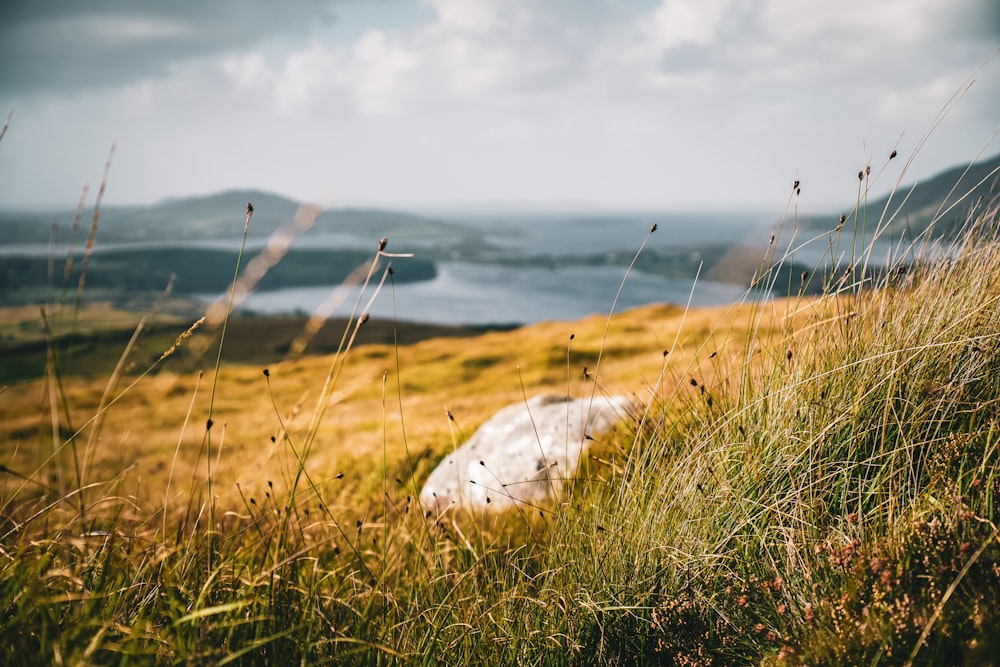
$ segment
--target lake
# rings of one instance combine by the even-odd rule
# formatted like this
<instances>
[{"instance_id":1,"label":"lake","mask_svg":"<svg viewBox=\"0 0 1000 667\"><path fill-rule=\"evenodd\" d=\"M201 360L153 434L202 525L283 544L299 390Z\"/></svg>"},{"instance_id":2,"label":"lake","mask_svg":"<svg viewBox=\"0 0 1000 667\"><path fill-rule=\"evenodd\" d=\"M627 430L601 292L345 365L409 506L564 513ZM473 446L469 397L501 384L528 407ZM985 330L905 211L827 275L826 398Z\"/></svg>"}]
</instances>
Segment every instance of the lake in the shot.
<instances>
[{"instance_id":1,"label":"lake","mask_svg":"<svg viewBox=\"0 0 1000 667\"><path fill-rule=\"evenodd\" d=\"M523 324L545 320L570 320L611 310L631 257L646 242L641 259L666 258L648 271L633 270L626 280L615 310L662 302L707 306L731 303L746 298L750 272L719 271L719 248L744 247L763 258L771 233L781 226L773 216L753 213L696 214L520 215L446 218L437 227L420 222L398 223L389 233L389 252L408 252L437 266L435 279L386 286L369 308L373 317L428 323L483 325ZM357 290L336 290L336 285L319 285L253 293L241 307L260 314L311 313L335 298L330 315L345 316L358 298ZM292 248L373 250L384 230L379 222L352 226L317 226L295 241ZM854 251L854 240L821 237L795 251L794 260L810 271ZM156 247L238 249L240 238L189 240L173 243L101 243L99 234L96 252ZM0 244L0 255L64 256L67 246L15 243ZM785 247L799 247L806 235L787 226L777 244L779 257ZM877 262L893 249L890 241L878 241L871 256ZM247 261L265 245L266 238L253 238L247 243ZM695 280L703 250L718 263L704 266L696 285ZM393 259L400 279L405 277L406 259ZM219 297L216 293L199 295L206 303ZM706 274L733 281L728 283L705 279ZM660 228L650 236L652 223Z\"/></svg>"},{"instance_id":2,"label":"lake","mask_svg":"<svg viewBox=\"0 0 1000 667\"><path fill-rule=\"evenodd\" d=\"M608 266L583 267L577 266L554 269L530 268L456 262L440 262L435 280L391 286L387 282L369 309L372 317L416 322L477 325L494 324L521 324L546 320L573 320L592 314L609 312L625 273L624 267ZM745 287L702 280L692 289L694 279L669 278L633 271L625 282L615 311L658 302L687 303L690 295L693 305L713 305L731 303L744 297ZM280 290L253 294L241 305L245 308L264 314L285 313L296 310L311 313L334 293L330 286ZM334 315L347 315L357 299L358 290L341 290ZM370 288L365 300L374 292Z\"/></svg>"}]
</instances>

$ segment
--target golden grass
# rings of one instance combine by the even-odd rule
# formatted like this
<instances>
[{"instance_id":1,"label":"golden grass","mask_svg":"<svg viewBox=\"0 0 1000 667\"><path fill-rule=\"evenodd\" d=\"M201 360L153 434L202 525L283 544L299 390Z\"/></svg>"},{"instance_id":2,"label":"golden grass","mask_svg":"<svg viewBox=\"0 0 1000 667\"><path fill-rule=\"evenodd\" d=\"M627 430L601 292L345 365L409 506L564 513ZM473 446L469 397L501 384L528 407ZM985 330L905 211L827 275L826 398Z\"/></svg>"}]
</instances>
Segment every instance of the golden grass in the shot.
<instances>
[{"instance_id":1,"label":"golden grass","mask_svg":"<svg viewBox=\"0 0 1000 667\"><path fill-rule=\"evenodd\" d=\"M113 330L134 328L142 314L136 311L117 307L107 302L93 302L80 309L75 323L68 309L57 315L49 314L49 320L54 336L64 335L74 331L82 335L91 335ZM0 341L7 343L19 343L45 340L45 334L38 305L0 307ZM158 322L179 324L183 321L178 316L162 314L156 317Z\"/></svg>"},{"instance_id":2,"label":"golden grass","mask_svg":"<svg viewBox=\"0 0 1000 667\"><path fill-rule=\"evenodd\" d=\"M332 496L362 512L379 501L376 492L383 478L383 453L387 463L385 476L409 488L421 483L433 464L503 406L543 392L582 396L590 393L635 395L645 402L653 391L666 392L694 377L711 386L716 369L733 367L745 353L748 329L762 312L765 320L758 342L783 329L782 321L792 302L776 302L765 305L685 310L669 305L648 306L613 316L605 339L606 315L595 315L573 322L544 322L505 332L489 332L473 338L435 338L407 345L366 344L351 350L307 465L315 480L333 485ZM153 509L161 504L169 475L178 513L190 495L203 493L205 428L212 369L204 358L204 378L185 361L177 362L185 371L173 371L169 358L160 372L145 377L107 409L85 482L115 481L115 490ZM238 506L240 490L248 497L266 493L269 481L280 488L292 476L305 432L333 357L325 355L258 365L223 363L218 380L213 431L215 492L222 508ZM1 455L11 470L27 475L44 468L54 449L44 378L11 385L0 403ZM85 444L110 368L103 374L62 379L70 418L64 437L79 429L78 446ZM81 320L81 331L101 321L124 323L130 314L99 306ZM126 376L111 395L116 396L134 379ZM56 455L67 465L69 454L65 447ZM21 480L7 477L8 490Z\"/></svg>"}]
</instances>

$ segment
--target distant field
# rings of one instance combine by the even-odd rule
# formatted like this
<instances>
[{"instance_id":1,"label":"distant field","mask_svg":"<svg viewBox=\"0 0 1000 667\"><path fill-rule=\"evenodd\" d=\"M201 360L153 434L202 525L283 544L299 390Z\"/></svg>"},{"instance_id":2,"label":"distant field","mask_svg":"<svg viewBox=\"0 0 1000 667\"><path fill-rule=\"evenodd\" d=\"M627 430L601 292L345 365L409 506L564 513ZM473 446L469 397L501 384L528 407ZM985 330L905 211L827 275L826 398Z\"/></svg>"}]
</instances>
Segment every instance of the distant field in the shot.
<instances>
[{"instance_id":1,"label":"distant field","mask_svg":"<svg viewBox=\"0 0 1000 667\"><path fill-rule=\"evenodd\" d=\"M95 290L130 295L141 293L153 295L163 292L169 285L174 294L183 295L222 293L231 282L237 258L237 251L194 247L156 247L152 248L122 249L94 252L89 258L84 282L90 297ZM37 301L47 285L53 285L46 291L57 294L67 289L74 294L79 284L83 263L81 254L75 257L67 277L65 273L66 260L62 258L57 262L46 256L13 255L3 257L3 268L0 272L0 305L18 305ZM329 249L319 250L297 249L291 251L261 279L257 289L264 290L317 285L338 285L359 266L371 261L373 252ZM433 262L408 257L394 268L396 280L401 283L432 279L436 272Z\"/></svg>"},{"instance_id":2,"label":"distant field","mask_svg":"<svg viewBox=\"0 0 1000 667\"><path fill-rule=\"evenodd\" d=\"M108 303L86 303L74 321L70 306L48 313L54 349L65 365L64 373L84 377L106 375L115 365L144 315L140 312L118 308ZM0 384L42 377L45 372L48 341L39 306L0 307ZM227 361L241 364L265 364L280 361L288 352L293 341L304 332L308 318L301 316L250 317L237 315L231 319L225 349ZM161 313L147 319L125 368L126 374L139 373L159 357L197 317ZM396 327L384 320L371 320L359 332L357 344L391 344L394 338L403 345L431 338L471 337L484 332L485 328L407 323ZM206 328L196 332L188 344L171 357L165 367L172 372L187 372L207 367L206 351L219 332ZM340 342L346 322L342 317L327 322L310 341L306 354L323 355L335 352ZM174 303L174 310L186 309L195 313L192 304Z\"/></svg>"}]
</instances>

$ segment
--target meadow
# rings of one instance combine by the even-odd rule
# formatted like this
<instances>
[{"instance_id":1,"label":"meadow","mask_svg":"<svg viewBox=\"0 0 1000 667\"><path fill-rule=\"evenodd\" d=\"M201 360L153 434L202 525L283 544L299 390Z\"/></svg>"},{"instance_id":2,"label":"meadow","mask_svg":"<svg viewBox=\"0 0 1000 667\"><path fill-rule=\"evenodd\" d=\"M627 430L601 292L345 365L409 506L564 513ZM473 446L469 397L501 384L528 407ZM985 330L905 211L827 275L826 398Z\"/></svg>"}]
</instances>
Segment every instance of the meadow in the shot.
<instances>
[{"instance_id":1,"label":"meadow","mask_svg":"<svg viewBox=\"0 0 1000 667\"><path fill-rule=\"evenodd\" d=\"M995 506L1000 438L1000 210L988 200L970 203L961 239L945 251L926 240L920 261L868 272L865 244L892 220L892 210L869 213L861 196L849 227L831 225L815 239L831 251L809 271L791 277L782 261L798 240L794 212L774 236L744 300L729 307L697 309L662 304L570 322L545 322L508 331L407 334L406 323L378 323L379 336L362 340L369 321L363 298L329 341L334 353L301 354L322 322L307 323L291 343L274 346L225 308L202 322L148 314L127 341L62 335L144 316L103 306L50 308L40 333L46 351L34 378L24 368L0 392L2 479L0 490L0 660L5 664L542 664L819 665L996 664L1000 655L1000 550ZM510 513L428 513L419 505L418 490L435 463L499 408L542 392L574 395L629 394L642 406L628 423L594 442L586 465L563 498ZM392 300L391 258L380 245L365 273L370 295ZM836 248L852 248L848 265L835 264Z\"/></svg>"}]
</instances>

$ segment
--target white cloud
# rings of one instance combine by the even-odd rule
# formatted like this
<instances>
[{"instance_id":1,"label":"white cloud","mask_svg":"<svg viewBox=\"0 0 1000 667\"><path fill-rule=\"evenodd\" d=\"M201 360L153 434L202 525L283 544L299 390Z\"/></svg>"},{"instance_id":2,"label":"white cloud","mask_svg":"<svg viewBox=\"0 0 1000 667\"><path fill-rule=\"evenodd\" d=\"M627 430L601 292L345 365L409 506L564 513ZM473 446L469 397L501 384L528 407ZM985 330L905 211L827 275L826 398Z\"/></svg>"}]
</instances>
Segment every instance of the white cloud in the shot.
<instances>
[{"instance_id":1,"label":"white cloud","mask_svg":"<svg viewBox=\"0 0 1000 667\"><path fill-rule=\"evenodd\" d=\"M274 92L276 107L280 113L286 114L293 113L311 104L315 97L322 94L330 85L336 83L338 77L339 63L335 54L317 44L311 44L304 49L294 52L286 58L275 83Z\"/></svg>"},{"instance_id":2,"label":"white cloud","mask_svg":"<svg viewBox=\"0 0 1000 667\"><path fill-rule=\"evenodd\" d=\"M474 35L493 34L500 32L515 31L520 27L535 23L538 16L558 8L558 2L539 3L528 0L422 0L423 3L433 9L440 25L452 30ZM581 9L586 11L586 7L581 5Z\"/></svg>"},{"instance_id":3,"label":"white cloud","mask_svg":"<svg viewBox=\"0 0 1000 667\"><path fill-rule=\"evenodd\" d=\"M810 44L824 49L833 48L850 50L860 48L867 52L879 52L894 46L913 45L930 38L944 26L952 24L956 17L968 11L970 3L943 4L934 0L890 0L874 3L864 0L842 0L836 3L815 3L806 8L802 4L780 0L768 0L760 6L760 25L766 29L768 36L787 44Z\"/></svg>"},{"instance_id":4,"label":"white cloud","mask_svg":"<svg viewBox=\"0 0 1000 667\"><path fill-rule=\"evenodd\" d=\"M912 114L914 109L935 110L941 107L956 91L956 82L954 78L946 76L938 76L928 80L911 85L886 88L878 91L873 101L873 115L886 124L892 123L895 119L904 118Z\"/></svg>"},{"instance_id":5,"label":"white cloud","mask_svg":"<svg viewBox=\"0 0 1000 667\"><path fill-rule=\"evenodd\" d=\"M267 80L273 78L273 73L265 57L258 51L224 57L219 65L221 69L235 87L242 88L249 88L259 86Z\"/></svg>"},{"instance_id":6,"label":"white cloud","mask_svg":"<svg viewBox=\"0 0 1000 667\"><path fill-rule=\"evenodd\" d=\"M760 5L740 0L667 0L643 12L610 11L611 3L588 3L605 21L570 20L572 3L513 0L424 0L434 12L431 21L405 29L365 31L353 44L315 40L283 57L280 62L265 63L259 55L228 58L223 68L236 86L267 79L282 113L326 109L330 99L350 98L362 115L398 115L448 106L534 115L541 104L559 100L565 105L601 103L617 109L658 105L672 116L705 103L720 104L743 93L759 107L772 109L777 105L760 92L817 88L816 101L849 88L874 96L883 83L879 76L906 77L942 13L927 0L919 4L894 0L870 8L861 0L847 0L849 7L821 5L804 10L794 2L771 0ZM922 68L922 76L941 76ZM738 113L749 112L745 100Z\"/></svg>"},{"instance_id":7,"label":"white cloud","mask_svg":"<svg viewBox=\"0 0 1000 667\"><path fill-rule=\"evenodd\" d=\"M733 8L734 3L727 0L666 0L648 17L651 39L656 46L668 49L689 44L695 44L705 46L712 44L719 34L722 21Z\"/></svg>"},{"instance_id":8,"label":"white cloud","mask_svg":"<svg viewBox=\"0 0 1000 667\"><path fill-rule=\"evenodd\" d=\"M439 22L443 25L463 30L481 31L494 28L500 21L502 7L501 3L488 0L424 0L424 4L430 6L437 15Z\"/></svg>"},{"instance_id":9,"label":"white cloud","mask_svg":"<svg viewBox=\"0 0 1000 667\"><path fill-rule=\"evenodd\" d=\"M195 55L175 61L112 92L55 99L40 119L69 118L70 136L98 136L100 153L117 137L123 162L132 150L146 154L163 176L146 178L143 193L162 186L170 194L255 184L309 198L330 186L353 202L431 202L459 195L474 200L603 199L681 205L706 201L704 173L728 182L726 197L768 199L767 183L793 172L814 182L821 161L835 171L855 162L863 142L893 144L902 131L916 136L989 50L982 41L968 40L955 27L973 16L976 0L964 0L943 8L931 0L884 0L876 5L860 0L804 5L788 0L670 0L643 4L630 0L427 0L413 22L353 28L348 36L331 29L249 42L219 55ZM976 110L965 134L994 121L998 62L982 74L968 102ZM31 178L12 168L0 194L37 189L50 162ZM15 134L32 107L22 105L0 152L0 160L21 141ZM124 33L156 39L157 30L175 30L170 20L152 30L136 23ZM59 162L73 186L80 181L81 165ZM142 169L117 177L140 188Z\"/></svg>"},{"instance_id":10,"label":"white cloud","mask_svg":"<svg viewBox=\"0 0 1000 667\"><path fill-rule=\"evenodd\" d=\"M399 111L408 88L408 76L421 63L418 54L401 41L380 30L370 30L363 35L353 50L349 77L352 81L358 107L365 113L376 114L387 114Z\"/></svg>"}]
</instances>

